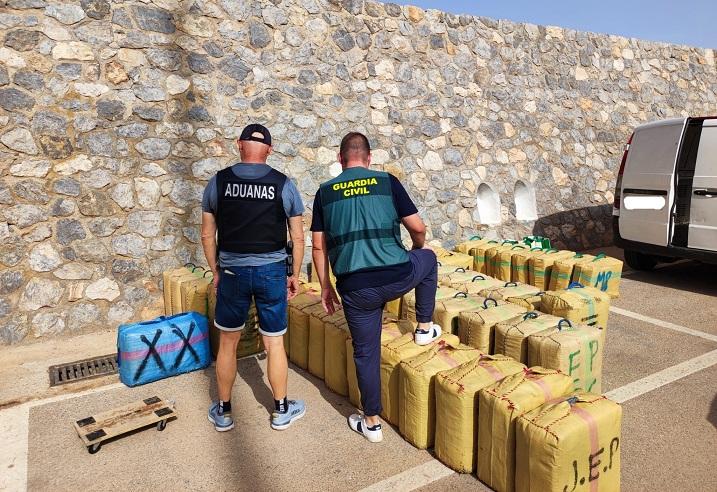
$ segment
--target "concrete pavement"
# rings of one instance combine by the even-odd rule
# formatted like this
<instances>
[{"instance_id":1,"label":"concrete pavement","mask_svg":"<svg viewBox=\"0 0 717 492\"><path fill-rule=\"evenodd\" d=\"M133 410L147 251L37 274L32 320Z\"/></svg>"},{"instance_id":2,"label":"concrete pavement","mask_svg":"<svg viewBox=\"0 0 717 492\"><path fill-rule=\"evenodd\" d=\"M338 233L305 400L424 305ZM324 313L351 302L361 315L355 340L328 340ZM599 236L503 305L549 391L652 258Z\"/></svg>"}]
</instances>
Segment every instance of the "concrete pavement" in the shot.
<instances>
[{"instance_id":1,"label":"concrete pavement","mask_svg":"<svg viewBox=\"0 0 717 492\"><path fill-rule=\"evenodd\" d=\"M0 431L8 445L0 449L0 489L75 490L88 487L115 490L158 488L232 490L358 490L376 484L383 490L488 490L473 476L450 473L436 464L429 452L416 450L387 425L383 444L372 445L348 430L344 418L353 410L347 400L328 391L322 381L292 366L290 376L291 396L307 399L308 415L287 431L275 433L267 425L271 398L265 377L265 361L258 356L240 361L238 380L233 397L238 428L226 434L216 433L206 420L206 408L214 390L212 370L198 372L131 389L101 381L92 384L101 386L80 397L48 393L46 367L63 354L61 349L49 363L41 360L41 345L4 349L0 354L0 375L11 384L0 387L0 403L12 401L0 414ZM717 357L717 341L669 327L673 325L716 335L717 300L714 280L717 268L684 262L647 273L626 272L616 306L628 314L611 313L605 352L603 392L613 391L662 371L668 375L650 383L649 391L624 402L622 481L624 491L663 490L717 491L717 476L713 464L717 438ZM177 401L179 418L162 433L150 428L106 444L98 454L89 456L70 424L80 417L154 394ZM88 338L82 341L65 361L112 352L114 338L100 333L94 346ZM697 358L708 366L684 377L684 368ZM28 398L28 393L56 399L16 404ZM27 372L18 384L12 383L12 373ZM654 324L629 314L669 323ZM24 427L25 455L21 454Z\"/></svg>"}]
</instances>

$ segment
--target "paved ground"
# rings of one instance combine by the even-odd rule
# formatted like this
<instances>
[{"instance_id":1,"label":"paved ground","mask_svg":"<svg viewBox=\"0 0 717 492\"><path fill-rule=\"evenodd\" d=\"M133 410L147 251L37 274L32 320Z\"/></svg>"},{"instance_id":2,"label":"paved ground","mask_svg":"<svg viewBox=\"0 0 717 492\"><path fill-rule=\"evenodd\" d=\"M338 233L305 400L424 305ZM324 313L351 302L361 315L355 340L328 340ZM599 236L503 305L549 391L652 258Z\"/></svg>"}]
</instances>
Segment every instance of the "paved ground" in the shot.
<instances>
[{"instance_id":1,"label":"paved ground","mask_svg":"<svg viewBox=\"0 0 717 492\"><path fill-rule=\"evenodd\" d=\"M430 453L410 447L390 426L381 445L372 445L347 430L344 418L353 410L347 400L328 391L321 381L293 367L290 376L291 393L306 398L309 410L305 418L285 432L272 432L267 425L271 396L264 377L265 361L258 357L241 360L233 400L238 428L226 434L215 433L205 418L206 406L215 389L211 369L131 389L108 378L85 385L80 393L72 393L78 388L51 391L46 388L47 364L111 352L115 341L112 332L69 341L7 349L0 352L0 431L0 490L77 490L83 488L116 490L162 488L206 490L361 490L488 490L472 476L455 474L435 461ZM627 272L610 320L605 351L603 391L623 403L622 482L624 491L667 490L715 491L717 487L714 459L717 446L717 298L717 267L686 263L667 266L650 273ZM179 418L160 434L151 428L106 444L97 455L88 455L70 422L95 412L154 394L177 400ZM42 360L41 354L51 348L51 361ZM7 385L17 374L22 378Z\"/></svg>"}]
</instances>

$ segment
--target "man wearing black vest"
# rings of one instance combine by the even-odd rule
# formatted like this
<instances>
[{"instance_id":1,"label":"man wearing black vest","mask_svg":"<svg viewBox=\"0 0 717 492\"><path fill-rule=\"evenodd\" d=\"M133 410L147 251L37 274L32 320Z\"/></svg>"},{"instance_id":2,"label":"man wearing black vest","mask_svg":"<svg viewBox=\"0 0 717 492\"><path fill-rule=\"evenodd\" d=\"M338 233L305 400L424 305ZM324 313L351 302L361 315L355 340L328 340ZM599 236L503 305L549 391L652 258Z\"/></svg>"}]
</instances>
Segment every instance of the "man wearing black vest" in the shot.
<instances>
[{"instance_id":1,"label":"man wearing black vest","mask_svg":"<svg viewBox=\"0 0 717 492\"><path fill-rule=\"evenodd\" d=\"M219 401L211 403L208 416L217 431L228 431L234 427L231 411L231 392L237 371L236 350L253 299L256 306L263 343L267 353L267 373L276 404L271 419L271 428L284 430L305 414L304 401L287 399L288 364L282 338L287 329L287 299L297 295L299 286L298 276L303 258L304 244L302 216L304 208L299 192L288 177L267 165L266 160L272 149L270 132L262 125L250 124L243 130L238 142L242 162L219 171L208 183L202 200L202 243L206 259L214 275L214 287L218 290L214 325L220 330L220 344L217 356L216 369ZM287 222L293 246L293 275L287 277Z\"/></svg>"},{"instance_id":2,"label":"man wearing black vest","mask_svg":"<svg viewBox=\"0 0 717 492\"><path fill-rule=\"evenodd\" d=\"M357 377L364 415L353 414L349 418L349 426L372 442L382 441L382 430L378 415L382 412L380 374L382 315L386 302L396 299L415 288L417 325L414 337L415 343L423 345L430 343L440 336L441 328L431 322L437 286L437 261L434 252L424 248L425 228L417 209L398 179L388 173L369 170L371 157L368 139L361 133L349 133L342 140L338 157L344 171L339 176L321 185L315 197L311 229L314 261L322 290L322 302L327 312L333 313L339 301L329 279L328 259L335 275L352 338ZM409 231L413 245L412 251L406 251L401 240L400 223Z\"/></svg>"}]
</instances>

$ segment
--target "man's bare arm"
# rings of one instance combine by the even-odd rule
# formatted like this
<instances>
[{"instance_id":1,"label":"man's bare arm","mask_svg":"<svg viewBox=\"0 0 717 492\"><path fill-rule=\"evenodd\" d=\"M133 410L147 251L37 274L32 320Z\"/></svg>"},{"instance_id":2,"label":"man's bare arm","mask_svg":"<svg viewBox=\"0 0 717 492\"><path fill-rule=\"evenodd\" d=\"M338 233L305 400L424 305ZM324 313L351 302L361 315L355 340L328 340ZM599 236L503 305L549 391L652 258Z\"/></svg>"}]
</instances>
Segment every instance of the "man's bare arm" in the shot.
<instances>
[{"instance_id":1,"label":"man's bare arm","mask_svg":"<svg viewBox=\"0 0 717 492\"><path fill-rule=\"evenodd\" d=\"M204 254L207 261L208 265L214 276L215 284L218 279L218 271L217 250L216 237L217 227L215 218L213 213L203 212L202 216L201 233L201 238Z\"/></svg>"},{"instance_id":2,"label":"man's bare arm","mask_svg":"<svg viewBox=\"0 0 717 492\"><path fill-rule=\"evenodd\" d=\"M298 279L300 272L303 260L305 241L304 237L303 218L302 216L289 217L289 233L293 246L292 256L293 262L293 270L292 275Z\"/></svg>"},{"instance_id":3,"label":"man's bare arm","mask_svg":"<svg viewBox=\"0 0 717 492\"><path fill-rule=\"evenodd\" d=\"M325 240L325 236L323 232L312 232L312 257L317 276L322 289L330 286L329 268Z\"/></svg>"},{"instance_id":4,"label":"man's bare arm","mask_svg":"<svg viewBox=\"0 0 717 492\"><path fill-rule=\"evenodd\" d=\"M413 244L413 249L419 249L425 247L426 227L419 215L417 213L403 218L402 223L409 233Z\"/></svg>"}]
</instances>

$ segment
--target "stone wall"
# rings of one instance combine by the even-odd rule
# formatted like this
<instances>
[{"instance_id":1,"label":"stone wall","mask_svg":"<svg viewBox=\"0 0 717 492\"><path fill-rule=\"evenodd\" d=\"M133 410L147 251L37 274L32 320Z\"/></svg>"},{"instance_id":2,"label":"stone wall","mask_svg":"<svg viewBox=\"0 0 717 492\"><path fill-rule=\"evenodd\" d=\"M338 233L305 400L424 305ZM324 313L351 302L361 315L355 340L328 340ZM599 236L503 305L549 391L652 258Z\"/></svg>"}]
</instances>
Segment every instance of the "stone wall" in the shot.
<instances>
[{"instance_id":1,"label":"stone wall","mask_svg":"<svg viewBox=\"0 0 717 492\"><path fill-rule=\"evenodd\" d=\"M276 143L271 163L294 177L309 209L318 184L336 171L335 155L341 136L349 130L364 131L371 137L375 167L393 172L404 181L430 227L431 236L448 244L479 230L504 237L543 230L558 243L577 248L609 243L608 217L616 166L632 127L649 119L714 112L717 75L713 51L423 10L356 0L202 0L82 1L0 0L0 343L13 343L38 337L95 330L155 315L161 310L161 271L188 261L204 262L199 240L200 196L208 178L237 156L234 141L244 124L256 120L270 127ZM536 211L528 204L516 211L513 195L517 181L529 203L535 197ZM476 207L480 184L483 205Z\"/></svg>"}]
</instances>

